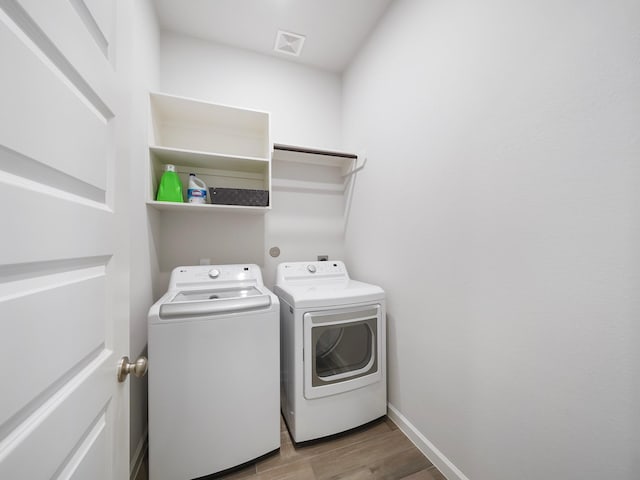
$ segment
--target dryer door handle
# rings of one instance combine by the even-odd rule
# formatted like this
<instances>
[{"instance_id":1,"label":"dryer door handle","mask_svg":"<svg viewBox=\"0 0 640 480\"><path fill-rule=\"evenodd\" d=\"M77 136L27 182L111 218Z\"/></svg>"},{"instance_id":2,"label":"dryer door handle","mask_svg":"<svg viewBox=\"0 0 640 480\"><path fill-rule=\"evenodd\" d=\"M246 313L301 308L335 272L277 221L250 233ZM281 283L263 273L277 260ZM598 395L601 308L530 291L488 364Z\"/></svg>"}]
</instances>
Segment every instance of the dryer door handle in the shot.
<instances>
[{"instance_id":1,"label":"dryer door handle","mask_svg":"<svg viewBox=\"0 0 640 480\"><path fill-rule=\"evenodd\" d=\"M159 311L159 315L161 319L169 318L202 316L223 314L228 313L242 312L250 310L263 309L271 306L271 299L269 295L263 295L254 297L222 299L204 301L182 302L174 302L161 305Z\"/></svg>"}]
</instances>

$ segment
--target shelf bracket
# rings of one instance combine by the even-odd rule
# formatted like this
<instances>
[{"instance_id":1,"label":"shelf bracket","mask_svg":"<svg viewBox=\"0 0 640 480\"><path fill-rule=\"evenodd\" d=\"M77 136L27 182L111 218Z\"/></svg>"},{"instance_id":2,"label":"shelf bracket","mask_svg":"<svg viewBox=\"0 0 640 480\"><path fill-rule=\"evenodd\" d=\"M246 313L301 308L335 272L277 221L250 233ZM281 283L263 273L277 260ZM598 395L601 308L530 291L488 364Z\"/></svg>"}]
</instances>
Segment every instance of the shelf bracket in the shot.
<instances>
[{"instance_id":1,"label":"shelf bracket","mask_svg":"<svg viewBox=\"0 0 640 480\"><path fill-rule=\"evenodd\" d=\"M347 170L343 170L342 175L344 177L349 177L356 173L364 168L367 162L367 157L363 156L357 156L353 161L351 168Z\"/></svg>"}]
</instances>

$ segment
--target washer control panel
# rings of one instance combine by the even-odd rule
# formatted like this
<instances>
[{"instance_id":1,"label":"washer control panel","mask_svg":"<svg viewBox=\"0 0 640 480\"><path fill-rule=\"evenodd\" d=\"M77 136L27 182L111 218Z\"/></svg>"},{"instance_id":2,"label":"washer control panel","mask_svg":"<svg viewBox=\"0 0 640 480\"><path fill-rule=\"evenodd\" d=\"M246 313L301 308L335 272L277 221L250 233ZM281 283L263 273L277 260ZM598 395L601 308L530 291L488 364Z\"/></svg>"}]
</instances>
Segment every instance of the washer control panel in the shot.
<instances>
[{"instance_id":1,"label":"washer control panel","mask_svg":"<svg viewBox=\"0 0 640 480\"><path fill-rule=\"evenodd\" d=\"M260 268L254 264L237 264L235 265L211 265L183 266L175 268L172 272L169 284L170 288L178 286L183 286L191 284L201 284L214 285L237 282L247 282L259 285L263 285L262 277Z\"/></svg>"},{"instance_id":2,"label":"washer control panel","mask_svg":"<svg viewBox=\"0 0 640 480\"><path fill-rule=\"evenodd\" d=\"M349 279L349 275L343 262L339 261L315 261L311 262L289 262L278 265L277 272L277 284L299 280L311 279L321 277L335 279Z\"/></svg>"}]
</instances>

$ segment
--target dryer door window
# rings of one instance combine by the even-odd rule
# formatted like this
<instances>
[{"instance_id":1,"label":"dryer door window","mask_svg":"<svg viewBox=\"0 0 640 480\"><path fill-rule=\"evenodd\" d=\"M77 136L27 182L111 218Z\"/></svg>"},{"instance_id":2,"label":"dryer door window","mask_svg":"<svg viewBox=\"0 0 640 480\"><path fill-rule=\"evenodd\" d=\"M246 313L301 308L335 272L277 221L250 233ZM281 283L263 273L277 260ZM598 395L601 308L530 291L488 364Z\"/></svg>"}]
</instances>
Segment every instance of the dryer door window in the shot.
<instances>
[{"instance_id":1,"label":"dryer door window","mask_svg":"<svg viewBox=\"0 0 640 480\"><path fill-rule=\"evenodd\" d=\"M381 380L380 359L382 320L381 306L376 304L355 308L350 308L304 313L304 378L306 398L315 398L351 390Z\"/></svg>"},{"instance_id":2,"label":"dryer door window","mask_svg":"<svg viewBox=\"0 0 640 480\"><path fill-rule=\"evenodd\" d=\"M339 325L320 326L312 328L313 356L314 367L312 385L317 386L340 381L346 378L353 378L367 374L376 367L375 343L376 331L376 318L367 320Z\"/></svg>"}]
</instances>

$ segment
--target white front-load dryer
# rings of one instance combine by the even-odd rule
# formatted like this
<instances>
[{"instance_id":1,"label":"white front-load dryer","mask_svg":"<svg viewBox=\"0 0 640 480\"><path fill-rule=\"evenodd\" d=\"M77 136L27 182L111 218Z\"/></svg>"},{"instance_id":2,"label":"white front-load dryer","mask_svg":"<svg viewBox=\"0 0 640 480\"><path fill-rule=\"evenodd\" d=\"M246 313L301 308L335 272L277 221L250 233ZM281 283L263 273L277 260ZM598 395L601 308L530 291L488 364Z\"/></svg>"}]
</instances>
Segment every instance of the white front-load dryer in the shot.
<instances>
[{"instance_id":1,"label":"white front-load dryer","mask_svg":"<svg viewBox=\"0 0 640 480\"><path fill-rule=\"evenodd\" d=\"M278 449L280 445L279 378L279 299L264 286L259 266L246 265L230 265L178 267L172 271L168 292L150 309L148 329L149 387L149 456L150 476L151 480L189 480L227 470Z\"/></svg>"},{"instance_id":2,"label":"white front-load dryer","mask_svg":"<svg viewBox=\"0 0 640 480\"><path fill-rule=\"evenodd\" d=\"M274 289L280 300L281 362L281 410L294 441L298 443L321 438L354 428L384 416L387 411L386 366L386 327L385 294L380 287L350 279L344 263L337 261L293 262L280 264L277 269L277 280Z\"/></svg>"}]
</instances>

